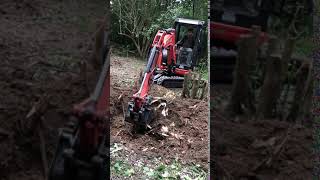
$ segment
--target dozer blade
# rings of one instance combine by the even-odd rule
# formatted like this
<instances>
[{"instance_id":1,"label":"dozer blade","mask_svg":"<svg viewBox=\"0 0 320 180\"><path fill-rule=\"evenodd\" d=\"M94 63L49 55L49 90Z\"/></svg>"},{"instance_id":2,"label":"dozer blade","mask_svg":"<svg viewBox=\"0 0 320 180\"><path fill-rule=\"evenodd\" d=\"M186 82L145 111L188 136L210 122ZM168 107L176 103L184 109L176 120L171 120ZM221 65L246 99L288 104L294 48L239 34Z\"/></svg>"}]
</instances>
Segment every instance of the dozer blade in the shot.
<instances>
[{"instance_id":1,"label":"dozer blade","mask_svg":"<svg viewBox=\"0 0 320 180\"><path fill-rule=\"evenodd\" d=\"M155 83L159 85L163 86L167 88L182 88L183 86L184 78L179 76L162 76L154 80Z\"/></svg>"}]
</instances>

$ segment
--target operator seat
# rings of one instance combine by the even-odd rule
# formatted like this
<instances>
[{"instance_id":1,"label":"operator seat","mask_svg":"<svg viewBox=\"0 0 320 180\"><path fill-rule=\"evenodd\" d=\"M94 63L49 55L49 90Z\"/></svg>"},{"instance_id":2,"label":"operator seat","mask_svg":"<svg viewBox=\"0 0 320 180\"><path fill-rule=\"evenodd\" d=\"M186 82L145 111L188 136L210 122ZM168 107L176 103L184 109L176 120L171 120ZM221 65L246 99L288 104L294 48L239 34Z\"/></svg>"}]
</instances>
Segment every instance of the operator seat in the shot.
<instances>
[{"instance_id":1,"label":"operator seat","mask_svg":"<svg viewBox=\"0 0 320 180\"><path fill-rule=\"evenodd\" d=\"M190 69L190 68L192 64L192 58L193 52L192 48L185 48L181 47L178 55L177 63L179 67L179 68L184 69Z\"/></svg>"}]
</instances>

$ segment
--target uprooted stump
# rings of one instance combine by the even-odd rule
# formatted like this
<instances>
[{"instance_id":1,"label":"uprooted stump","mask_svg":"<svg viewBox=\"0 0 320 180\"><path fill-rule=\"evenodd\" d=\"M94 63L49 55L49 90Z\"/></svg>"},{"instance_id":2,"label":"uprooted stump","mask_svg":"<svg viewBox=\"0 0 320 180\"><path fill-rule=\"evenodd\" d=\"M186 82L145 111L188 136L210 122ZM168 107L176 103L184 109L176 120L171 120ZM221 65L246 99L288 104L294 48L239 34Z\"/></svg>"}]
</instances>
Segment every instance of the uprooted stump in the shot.
<instances>
[{"instance_id":1,"label":"uprooted stump","mask_svg":"<svg viewBox=\"0 0 320 180\"><path fill-rule=\"evenodd\" d=\"M193 72L186 75L185 75L184 79L183 88L181 96L183 98L202 99L208 98L207 97L208 89L208 85L207 81L201 79L201 75Z\"/></svg>"}]
</instances>

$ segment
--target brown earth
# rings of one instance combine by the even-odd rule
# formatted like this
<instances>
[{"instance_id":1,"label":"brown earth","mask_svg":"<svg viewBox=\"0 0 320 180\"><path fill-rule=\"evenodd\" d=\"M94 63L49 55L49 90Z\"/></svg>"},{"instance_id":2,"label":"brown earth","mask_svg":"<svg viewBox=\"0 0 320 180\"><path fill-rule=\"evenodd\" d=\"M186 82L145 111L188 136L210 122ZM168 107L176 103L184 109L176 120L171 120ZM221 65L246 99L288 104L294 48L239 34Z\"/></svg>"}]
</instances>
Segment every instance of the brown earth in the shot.
<instances>
[{"instance_id":1,"label":"brown earth","mask_svg":"<svg viewBox=\"0 0 320 180\"><path fill-rule=\"evenodd\" d=\"M159 112L151 127L155 128L145 134L133 134L131 125L123 121L123 109L126 110L129 99L136 91L137 87L133 88L135 80L137 80L139 75L140 69L144 68L145 64L139 60L131 58L117 57L112 57L111 70L111 111L112 115L111 134L111 143L120 143L129 148L129 151L144 157L154 158L161 157L169 163L177 158L184 163L196 163L207 169L208 167L208 103L204 101L189 99L181 99L177 90L173 91L157 85L153 85L150 94L154 97L162 97L166 95L168 103L168 116L164 117ZM161 127L168 127L168 136L161 136Z\"/></svg>"},{"instance_id":2,"label":"brown earth","mask_svg":"<svg viewBox=\"0 0 320 180\"><path fill-rule=\"evenodd\" d=\"M213 159L215 166L215 171L211 172L211 176L217 179L251 179L255 180L284 179L312 179L313 161L313 132L312 128L308 128L300 125L295 125L284 121L280 121L272 119L268 120L249 120L245 117L241 117L233 119L229 119L224 117L221 109L223 100L227 99L230 87L215 87L211 89L212 98L210 102L214 102L211 108L211 121L212 125L211 134L211 152L213 155ZM269 166L262 162L269 159L273 157ZM276 154L278 148L282 149ZM215 101L220 98L220 102Z\"/></svg>"},{"instance_id":3,"label":"brown earth","mask_svg":"<svg viewBox=\"0 0 320 180\"><path fill-rule=\"evenodd\" d=\"M0 4L0 97L0 179L43 179L43 164L41 158L40 143L38 131L39 119L42 121L45 142L49 165L57 139L58 130L65 122L73 104L78 103L89 95L84 87L84 83L79 75L79 60L87 58L90 38L95 30L97 18L101 18L104 13L104 1L84 1L30 0L2 0ZM39 99L43 99L37 109L37 113L28 119L27 115ZM36 122L33 126L31 122Z\"/></svg>"}]
</instances>

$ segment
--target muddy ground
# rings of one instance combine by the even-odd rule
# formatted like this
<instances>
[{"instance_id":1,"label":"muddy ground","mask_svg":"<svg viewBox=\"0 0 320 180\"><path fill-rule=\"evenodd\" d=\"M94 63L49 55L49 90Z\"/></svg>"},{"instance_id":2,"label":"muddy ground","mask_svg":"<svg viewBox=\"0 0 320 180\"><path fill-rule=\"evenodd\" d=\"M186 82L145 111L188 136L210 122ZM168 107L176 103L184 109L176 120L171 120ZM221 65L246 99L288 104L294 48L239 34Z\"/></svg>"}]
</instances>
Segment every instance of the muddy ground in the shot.
<instances>
[{"instance_id":1,"label":"muddy ground","mask_svg":"<svg viewBox=\"0 0 320 180\"><path fill-rule=\"evenodd\" d=\"M0 5L0 99L0 179L6 180L25 179L35 180L43 179L44 167L41 157L39 130L39 121L44 125L40 128L44 134L45 146L45 151L48 157L48 165L51 160L57 138L58 128L63 126L73 104L79 102L89 95L84 86L84 82L79 75L79 68L78 63L83 59L87 59L90 49L88 47L96 27L96 19L104 16L104 1L74 1L68 0L64 1L52 0L1 0ZM37 107L37 112L27 119L27 115L33 107ZM40 105L36 105L40 99Z\"/></svg>"},{"instance_id":2,"label":"muddy ground","mask_svg":"<svg viewBox=\"0 0 320 180\"><path fill-rule=\"evenodd\" d=\"M266 180L273 179L308 179L312 180L313 160L313 129L299 125L295 125L287 122L275 120L249 120L245 117L230 119L226 118L222 113L223 101L217 103L217 99L227 100L230 90L230 86L219 86L211 88L212 99L211 114L211 121L212 125L211 134L211 150L213 154L214 167L215 171L210 175L219 179L225 178L230 179ZM267 165L263 162L270 159L272 157L271 163ZM282 147L281 153L276 153L280 147ZM274 153L276 155L270 155Z\"/></svg>"},{"instance_id":3,"label":"muddy ground","mask_svg":"<svg viewBox=\"0 0 320 180\"><path fill-rule=\"evenodd\" d=\"M168 102L168 116L164 117L159 113L153 124L154 129L146 134L135 134L131 132L133 126L123 121L123 107L126 111L128 99L138 90L134 82L138 80L140 70L144 68L145 64L143 61L132 58L113 56L111 64L111 111L112 115L111 134L111 144L116 143L123 144L129 151L128 157L134 157L138 156L141 159L149 158L149 159L161 157L163 162L167 163L171 162L177 158L183 163L192 163L201 165L204 169L208 170L208 103L202 100L184 99L180 98L179 90L172 91L160 86L153 85L150 94L154 97L167 97ZM162 136L161 127L168 127L167 136ZM132 164L136 164L134 161Z\"/></svg>"}]
</instances>

